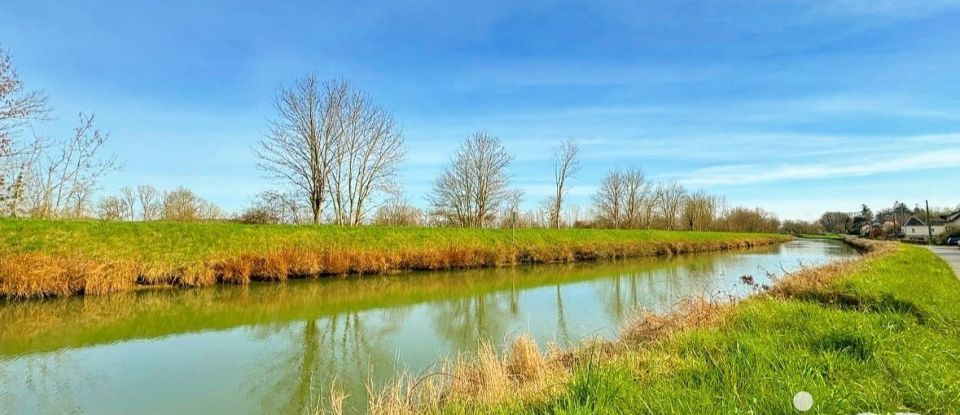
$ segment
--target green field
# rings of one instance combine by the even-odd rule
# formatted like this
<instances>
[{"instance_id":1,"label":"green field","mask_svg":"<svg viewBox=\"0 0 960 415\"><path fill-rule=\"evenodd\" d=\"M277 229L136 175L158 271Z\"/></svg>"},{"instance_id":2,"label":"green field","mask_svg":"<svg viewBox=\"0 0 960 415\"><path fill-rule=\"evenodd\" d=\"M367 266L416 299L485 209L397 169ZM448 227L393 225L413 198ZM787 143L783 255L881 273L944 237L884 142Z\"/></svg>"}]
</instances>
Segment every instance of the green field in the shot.
<instances>
[{"instance_id":1,"label":"green field","mask_svg":"<svg viewBox=\"0 0 960 415\"><path fill-rule=\"evenodd\" d=\"M458 404L445 406L444 413L616 414L631 413L734 413L777 414L800 413L793 408L793 396L802 390L811 393L815 406L807 413L838 414L911 412L960 414L960 282L946 264L925 249L902 245L845 267L844 275L824 283L802 283L784 295L760 295L732 307L717 324L683 331L643 347L621 340L609 355L576 364L562 387L541 399L514 395L497 405L481 406Z\"/></svg>"},{"instance_id":2,"label":"green field","mask_svg":"<svg viewBox=\"0 0 960 415\"><path fill-rule=\"evenodd\" d=\"M402 270L433 270L645 256L738 248L782 241L788 238L780 235L640 230L536 229L504 230L492 229L416 228L261 225L244 225L232 223L206 223L66 221L9 220L0 220L0 296L20 298L115 292L147 285L202 286L219 282L245 283L251 280L278 280L353 273L379 273Z\"/></svg>"}]
</instances>

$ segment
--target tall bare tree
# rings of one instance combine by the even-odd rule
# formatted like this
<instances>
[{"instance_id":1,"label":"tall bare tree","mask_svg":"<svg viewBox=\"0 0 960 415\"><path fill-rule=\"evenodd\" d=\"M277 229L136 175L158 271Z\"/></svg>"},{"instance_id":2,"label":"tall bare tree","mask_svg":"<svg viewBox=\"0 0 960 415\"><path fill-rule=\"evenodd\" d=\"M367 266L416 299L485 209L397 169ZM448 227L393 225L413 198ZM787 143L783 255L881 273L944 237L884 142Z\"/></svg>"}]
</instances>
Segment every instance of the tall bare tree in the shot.
<instances>
[{"instance_id":1,"label":"tall bare tree","mask_svg":"<svg viewBox=\"0 0 960 415\"><path fill-rule=\"evenodd\" d=\"M335 99L340 105L335 109L337 129L340 134L333 147L333 157L330 173L329 189L335 223L343 225L360 225L372 208L371 199L375 195L389 192L394 189L399 166L405 155L404 138L392 115L383 108L375 105L366 93L341 80L334 82L332 90L343 94Z\"/></svg>"},{"instance_id":2,"label":"tall bare tree","mask_svg":"<svg viewBox=\"0 0 960 415\"><path fill-rule=\"evenodd\" d=\"M310 206L313 222L319 225L328 193L327 187L336 144L342 134L338 111L347 92L345 83L321 83L314 75L310 74L299 80L291 87L281 89L275 101L276 119L272 121L270 130L254 151L259 159L258 165L268 176L297 190Z\"/></svg>"},{"instance_id":3,"label":"tall bare tree","mask_svg":"<svg viewBox=\"0 0 960 415\"><path fill-rule=\"evenodd\" d=\"M508 169L513 157L505 149L500 139L485 131L478 131L464 140L446 168L434 184L432 192L428 197L434 212L443 222L463 227L481 227L489 225L494 220L501 205L506 202L510 195L509 186L510 177Z\"/></svg>"},{"instance_id":4,"label":"tall bare tree","mask_svg":"<svg viewBox=\"0 0 960 415\"><path fill-rule=\"evenodd\" d=\"M132 221L136 219L135 210L136 212L137 195L136 190L128 186L126 186L120 189L120 197L123 201L126 208L124 215L128 220Z\"/></svg>"},{"instance_id":5,"label":"tall bare tree","mask_svg":"<svg viewBox=\"0 0 960 415\"><path fill-rule=\"evenodd\" d=\"M686 189L678 181L671 181L659 184L656 189L656 197L658 210L665 228L671 230L676 229L679 216L686 193Z\"/></svg>"},{"instance_id":6,"label":"tall bare tree","mask_svg":"<svg viewBox=\"0 0 960 415\"><path fill-rule=\"evenodd\" d=\"M137 199L142 209L142 220L146 221L153 220L158 218L160 209L158 199L159 193L156 188L149 185L138 185L136 190Z\"/></svg>"},{"instance_id":7,"label":"tall bare tree","mask_svg":"<svg viewBox=\"0 0 960 415\"><path fill-rule=\"evenodd\" d=\"M579 148L577 142L572 138L567 138L555 149L553 155L554 181L554 193L551 200L552 204L550 212L550 221L553 228L559 229L561 224L561 217L563 201L569 190L569 182L576 174L579 170L580 166L579 157Z\"/></svg>"},{"instance_id":8,"label":"tall bare tree","mask_svg":"<svg viewBox=\"0 0 960 415\"><path fill-rule=\"evenodd\" d=\"M617 168L609 171L602 180L596 194L593 195L594 206L596 211L597 219L602 226L611 227L615 229L620 229L623 225L625 206L626 183L625 172L621 169Z\"/></svg>"},{"instance_id":9,"label":"tall bare tree","mask_svg":"<svg viewBox=\"0 0 960 415\"><path fill-rule=\"evenodd\" d=\"M327 203L334 209L331 215L335 223L345 225L361 224L372 208L371 199L393 185L401 162L405 155L403 135L392 115L383 108L375 105L367 94L343 80L319 82L314 75L307 75L292 87L281 90L275 104L277 118L272 122L270 132L264 137L256 151L260 167L273 178L299 191L310 207L314 223L320 223Z\"/></svg>"},{"instance_id":10,"label":"tall bare tree","mask_svg":"<svg viewBox=\"0 0 960 415\"><path fill-rule=\"evenodd\" d=\"M626 228L650 227L648 211L652 197L651 190L652 186L640 169L635 168L622 171L623 189L623 223Z\"/></svg>"},{"instance_id":11,"label":"tall bare tree","mask_svg":"<svg viewBox=\"0 0 960 415\"><path fill-rule=\"evenodd\" d=\"M0 157L9 156L16 152L13 141L14 130L30 120L45 114L47 110L47 98L42 92L34 90L26 90L22 81L13 65L10 55L4 48L0 47Z\"/></svg>"},{"instance_id":12,"label":"tall bare tree","mask_svg":"<svg viewBox=\"0 0 960 415\"><path fill-rule=\"evenodd\" d=\"M683 225L689 230L705 231L711 229L714 220L716 219L720 205L718 197L708 194L702 190L700 190L686 196L682 204L682 211Z\"/></svg>"},{"instance_id":13,"label":"tall bare tree","mask_svg":"<svg viewBox=\"0 0 960 415\"><path fill-rule=\"evenodd\" d=\"M88 210L92 197L97 189L99 180L109 172L120 168L115 156L99 157L109 135L94 127L94 115L80 114L78 126L71 137L61 142L54 143L46 147L44 153L35 164L32 175L33 183L30 190L31 215L42 217L79 217L84 215Z\"/></svg>"},{"instance_id":14,"label":"tall bare tree","mask_svg":"<svg viewBox=\"0 0 960 415\"><path fill-rule=\"evenodd\" d=\"M0 46L0 215L9 214L16 216L20 209L20 204L26 193L28 176L41 146L40 141L36 139L23 143L16 141L17 129L32 120L42 118L47 111L47 98L41 91L27 90L14 67L9 53Z\"/></svg>"}]
</instances>

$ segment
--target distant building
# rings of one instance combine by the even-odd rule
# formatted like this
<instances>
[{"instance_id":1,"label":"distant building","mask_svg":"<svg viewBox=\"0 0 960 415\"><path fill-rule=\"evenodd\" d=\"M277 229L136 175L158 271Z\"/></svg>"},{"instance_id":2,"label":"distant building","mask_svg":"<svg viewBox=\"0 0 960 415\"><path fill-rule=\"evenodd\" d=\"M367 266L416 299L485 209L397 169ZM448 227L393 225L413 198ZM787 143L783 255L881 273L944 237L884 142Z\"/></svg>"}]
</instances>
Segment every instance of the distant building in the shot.
<instances>
[{"instance_id":1,"label":"distant building","mask_svg":"<svg viewBox=\"0 0 960 415\"><path fill-rule=\"evenodd\" d=\"M915 216L911 217L902 227L903 235L905 239L916 240L924 240L928 239L930 233L935 236L944 233L948 226L953 226L960 227L960 210L929 221L929 231L928 228L928 223Z\"/></svg>"}]
</instances>

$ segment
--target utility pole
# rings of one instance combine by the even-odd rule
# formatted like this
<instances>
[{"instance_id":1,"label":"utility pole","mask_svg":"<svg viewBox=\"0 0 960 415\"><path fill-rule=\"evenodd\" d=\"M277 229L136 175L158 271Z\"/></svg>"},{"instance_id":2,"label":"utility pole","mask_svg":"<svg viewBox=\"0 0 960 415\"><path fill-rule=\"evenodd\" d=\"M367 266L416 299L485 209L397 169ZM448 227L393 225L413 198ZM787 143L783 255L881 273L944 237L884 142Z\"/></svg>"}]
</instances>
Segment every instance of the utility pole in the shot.
<instances>
[{"instance_id":1,"label":"utility pole","mask_svg":"<svg viewBox=\"0 0 960 415\"><path fill-rule=\"evenodd\" d=\"M930 216L929 201L925 199L926 209L926 224L928 228L928 245L932 245L933 240L932 239L932 228L930 220Z\"/></svg>"}]
</instances>

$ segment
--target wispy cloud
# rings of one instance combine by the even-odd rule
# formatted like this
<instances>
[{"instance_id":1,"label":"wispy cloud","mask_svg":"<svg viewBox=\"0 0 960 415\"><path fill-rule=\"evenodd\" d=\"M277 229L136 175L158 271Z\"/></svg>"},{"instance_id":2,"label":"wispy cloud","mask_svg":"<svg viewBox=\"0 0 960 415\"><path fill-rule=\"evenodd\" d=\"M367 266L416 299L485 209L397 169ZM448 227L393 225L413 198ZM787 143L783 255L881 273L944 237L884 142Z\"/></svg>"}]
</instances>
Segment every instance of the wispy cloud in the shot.
<instances>
[{"instance_id":1,"label":"wispy cloud","mask_svg":"<svg viewBox=\"0 0 960 415\"><path fill-rule=\"evenodd\" d=\"M679 176L682 182L692 185L745 185L769 182L869 176L886 173L895 173L960 167L960 148L936 148L936 146L921 146L911 147L907 146L900 151L890 152L865 151L861 154L853 157L847 157L827 163L765 165L767 164L738 164L715 166L698 169L686 174Z\"/></svg>"}]
</instances>

